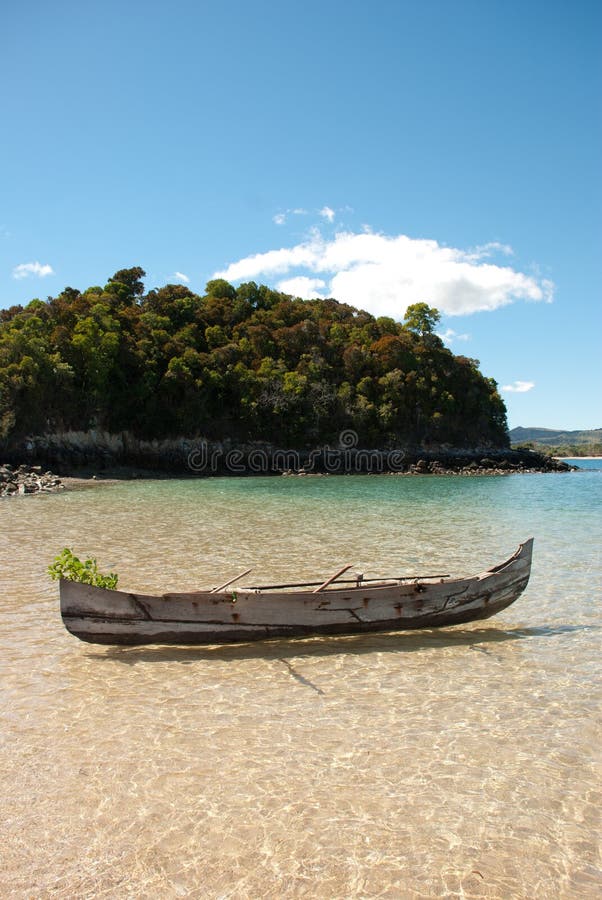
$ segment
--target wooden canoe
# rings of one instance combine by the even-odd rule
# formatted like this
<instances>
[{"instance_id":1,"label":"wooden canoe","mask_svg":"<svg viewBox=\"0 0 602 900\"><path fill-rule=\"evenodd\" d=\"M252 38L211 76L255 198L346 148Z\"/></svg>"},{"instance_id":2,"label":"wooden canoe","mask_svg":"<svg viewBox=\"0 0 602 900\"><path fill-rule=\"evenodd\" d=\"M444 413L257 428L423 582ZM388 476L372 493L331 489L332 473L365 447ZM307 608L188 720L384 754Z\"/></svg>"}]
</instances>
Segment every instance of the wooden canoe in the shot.
<instances>
[{"instance_id":1,"label":"wooden canoe","mask_svg":"<svg viewBox=\"0 0 602 900\"><path fill-rule=\"evenodd\" d=\"M521 544L508 560L477 575L461 579L437 576L384 579L376 582L357 579L350 584L326 582L313 591L309 585L283 585L266 588L245 588L165 594L157 596L105 589L67 580L60 581L61 616L68 631L84 641L105 644L210 644L313 635L334 635L448 626L488 618L513 603L525 589L530 575L533 538Z\"/></svg>"}]
</instances>

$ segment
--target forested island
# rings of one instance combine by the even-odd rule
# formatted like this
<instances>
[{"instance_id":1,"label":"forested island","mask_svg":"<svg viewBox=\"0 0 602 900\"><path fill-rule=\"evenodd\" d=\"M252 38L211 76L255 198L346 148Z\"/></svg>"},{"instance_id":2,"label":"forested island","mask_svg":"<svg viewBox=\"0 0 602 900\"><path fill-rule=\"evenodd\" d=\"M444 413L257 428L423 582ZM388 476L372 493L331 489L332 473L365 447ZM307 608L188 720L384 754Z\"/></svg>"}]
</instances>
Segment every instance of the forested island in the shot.
<instances>
[{"instance_id":1,"label":"forested island","mask_svg":"<svg viewBox=\"0 0 602 900\"><path fill-rule=\"evenodd\" d=\"M126 435L137 441L156 442L186 438L248 446L254 442L280 447L304 449L338 444L341 433L351 431L358 436L359 446L383 450L394 447L435 452L442 449L506 451L509 447L505 407L494 380L481 375L478 360L453 354L435 333L440 314L423 302L409 307L402 322L373 315L332 299L302 300L250 282L235 287L223 280L210 281L203 296L178 283L146 291L140 266L117 271L104 286L93 286L81 291L68 286L57 296L0 311L0 451L14 455L24 447L57 446L56 436L72 433ZM55 443L37 440L52 434Z\"/></svg>"}]
</instances>

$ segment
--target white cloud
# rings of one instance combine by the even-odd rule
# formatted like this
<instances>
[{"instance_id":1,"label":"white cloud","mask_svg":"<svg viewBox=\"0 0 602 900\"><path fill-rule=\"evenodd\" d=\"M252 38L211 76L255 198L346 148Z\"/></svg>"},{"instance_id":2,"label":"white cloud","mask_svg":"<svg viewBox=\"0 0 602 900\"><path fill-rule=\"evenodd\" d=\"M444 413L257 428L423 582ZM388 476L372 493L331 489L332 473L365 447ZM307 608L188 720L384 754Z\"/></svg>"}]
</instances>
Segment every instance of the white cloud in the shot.
<instances>
[{"instance_id":1,"label":"white cloud","mask_svg":"<svg viewBox=\"0 0 602 900\"><path fill-rule=\"evenodd\" d=\"M308 215L308 209L297 207L299 208L293 208L287 209L283 212L276 213L272 218L272 221L277 225L283 225L286 223L288 215L303 216Z\"/></svg>"},{"instance_id":2,"label":"white cloud","mask_svg":"<svg viewBox=\"0 0 602 900\"><path fill-rule=\"evenodd\" d=\"M458 333L453 329L449 328L444 332L438 334L442 341L448 345L450 345L457 341L466 341L470 340L470 335L466 333Z\"/></svg>"},{"instance_id":3,"label":"white cloud","mask_svg":"<svg viewBox=\"0 0 602 900\"><path fill-rule=\"evenodd\" d=\"M330 223L334 221L335 216L335 212L331 207L325 206L319 211L319 215Z\"/></svg>"},{"instance_id":4,"label":"white cloud","mask_svg":"<svg viewBox=\"0 0 602 900\"><path fill-rule=\"evenodd\" d=\"M326 286L326 282L318 278L311 278L304 276L298 276L290 279L280 281L276 286L277 290L290 294L295 297L301 297L305 299L310 299L321 298L323 295L318 292L316 288L322 288Z\"/></svg>"},{"instance_id":5,"label":"white cloud","mask_svg":"<svg viewBox=\"0 0 602 900\"><path fill-rule=\"evenodd\" d=\"M425 301L447 315L460 315L495 309L519 300L549 301L553 298L553 282L489 261L493 252L509 253L511 248L496 243L466 250L444 246L433 240L411 238L405 235L389 236L368 231L358 233L340 232L327 240L315 227L304 242L246 257L232 263L214 276L236 281L290 274L290 279L304 278L303 285L315 296L314 276L322 276L326 287L325 295L367 310L376 315L388 315L400 320L409 304Z\"/></svg>"},{"instance_id":6,"label":"white cloud","mask_svg":"<svg viewBox=\"0 0 602 900\"><path fill-rule=\"evenodd\" d=\"M283 248L249 256L229 265L225 270L214 274L213 278L225 278L231 281L246 280L261 273L271 275L287 273L293 267L304 267L312 269L315 261L316 253L312 243L308 242L291 248Z\"/></svg>"},{"instance_id":7,"label":"white cloud","mask_svg":"<svg viewBox=\"0 0 602 900\"><path fill-rule=\"evenodd\" d=\"M24 263L14 266L12 274L13 278L18 280L26 278L30 276L34 276L42 278L54 274L53 268L48 264L42 264L37 261L34 262Z\"/></svg>"},{"instance_id":8,"label":"white cloud","mask_svg":"<svg viewBox=\"0 0 602 900\"><path fill-rule=\"evenodd\" d=\"M493 256L496 253L500 253L507 256L515 255L513 249L510 245L501 243L496 241L477 246L477 247L467 253L467 259L469 255L475 259L480 259Z\"/></svg>"},{"instance_id":9,"label":"white cloud","mask_svg":"<svg viewBox=\"0 0 602 900\"><path fill-rule=\"evenodd\" d=\"M535 383L533 382L516 380L513 384L505 385L502 387L502 391L506 392L519 393L525 393L529 391L535 387Z\"/></svg>"},{"instance_id":10,"label":"white cloud","mask_svg":"<svg viewBox=\"0 0 602 900\"><path fill-rule=\"evenodd\" d=\"M173 277L179 281L180 281L185 284L189 284L190 282L190 278L182 272L176 271L173 276Z\"/></svg>"}]
</instances>

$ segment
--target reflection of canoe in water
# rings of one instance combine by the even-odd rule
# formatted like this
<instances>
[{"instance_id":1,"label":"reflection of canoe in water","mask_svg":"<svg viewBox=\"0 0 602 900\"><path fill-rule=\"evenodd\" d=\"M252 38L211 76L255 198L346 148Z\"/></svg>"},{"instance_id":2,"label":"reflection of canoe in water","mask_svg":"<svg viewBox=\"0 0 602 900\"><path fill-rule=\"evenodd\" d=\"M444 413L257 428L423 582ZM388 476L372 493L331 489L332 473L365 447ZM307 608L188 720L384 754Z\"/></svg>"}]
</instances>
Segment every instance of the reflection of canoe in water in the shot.
<instances>
[{"instance_id":1,"label":"reflection of canoe in water","mask_svg":"<svg viewBox=\"0 0 602 900\"><path fill-rule=\"evenodd\" d=\"M335 581L346 569L321 584L282 585L253 588L231 588L235 579L218 589L156 596L105 589L67 580L60 582L61 612L66 629L82 640L105 644L200 644L249 641L278 637L349 634L447 626L488 618L513 603L525 589L530 575L533 538L522 544L508 560L477 575L465 578L434 576L363 580L361 575L351 581Z\"/></svg>"}]
</instances>

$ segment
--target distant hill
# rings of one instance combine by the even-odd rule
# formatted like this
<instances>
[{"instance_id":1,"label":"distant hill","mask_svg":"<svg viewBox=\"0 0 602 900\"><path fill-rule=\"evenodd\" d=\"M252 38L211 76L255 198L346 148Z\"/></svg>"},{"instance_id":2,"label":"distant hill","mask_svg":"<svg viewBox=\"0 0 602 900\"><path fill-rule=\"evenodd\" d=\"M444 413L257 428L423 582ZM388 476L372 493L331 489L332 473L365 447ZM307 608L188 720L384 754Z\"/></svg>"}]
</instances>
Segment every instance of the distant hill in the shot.
<instances>
[{"instance_id":1,"label":"distant hill","mask_svg":"<svg viewBox=\"0 0 602 900\"><path fill-rule=\"evenodd\" d=\"M567 444L574 445L583 444L602 443L602 428L597 429L568 431L532 427L528 428L522 427L517 427L509 431L512 444L528 442L548 446L555 446L561 444Z\"/></svg>"},{"instance_id":2,"label":"distant hill","mask_svg":"<svg viewBox=\"0 0 602 900\"><path fill-rule=\"evenodd\" d=\"M542 428L532 428L516 427L509 432L512 447L530 445L533 449L555 456L602 456L602 429L565 431Z\"/></svg>"}]
</instances>

